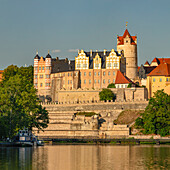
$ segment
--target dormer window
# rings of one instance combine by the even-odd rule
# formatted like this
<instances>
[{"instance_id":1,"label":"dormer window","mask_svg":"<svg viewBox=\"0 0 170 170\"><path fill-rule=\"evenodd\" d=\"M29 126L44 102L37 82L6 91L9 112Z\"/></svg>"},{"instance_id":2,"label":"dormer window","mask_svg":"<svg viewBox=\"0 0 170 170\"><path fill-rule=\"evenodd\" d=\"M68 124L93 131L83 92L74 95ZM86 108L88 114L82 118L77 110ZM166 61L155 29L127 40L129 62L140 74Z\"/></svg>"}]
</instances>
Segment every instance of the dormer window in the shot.
<instances>
[{"instance_id":1,"label":"dormer window","mask_svg":"<svg viewBox=\"0 0 170 170\"><path fill-rule=\"evenodd\" d=\"M126 43L128 43L128 40L126 40Z\"/></svg>"}]
</instances>

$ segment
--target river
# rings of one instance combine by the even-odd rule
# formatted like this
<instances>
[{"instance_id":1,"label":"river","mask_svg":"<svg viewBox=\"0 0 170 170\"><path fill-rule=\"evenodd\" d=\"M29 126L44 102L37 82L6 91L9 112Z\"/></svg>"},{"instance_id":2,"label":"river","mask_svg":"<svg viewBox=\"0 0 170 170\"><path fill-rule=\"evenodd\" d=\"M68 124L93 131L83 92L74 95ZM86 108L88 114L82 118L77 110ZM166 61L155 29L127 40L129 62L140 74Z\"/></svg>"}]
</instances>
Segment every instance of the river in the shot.
<instances>
[{"instance_id":1,"label":"river","mask_svg":"<svg viewBox=\"0 0 170 170\"><path fill-rule=\"evenodd\" d=\"M166 169L170 169L170 145L47 145L42 147L33 148L25 147L27 148L7 147L0 147L0 170L19 170L17 169L26 170L87 170L133 170Z\"/></svg>"}]
</instances>

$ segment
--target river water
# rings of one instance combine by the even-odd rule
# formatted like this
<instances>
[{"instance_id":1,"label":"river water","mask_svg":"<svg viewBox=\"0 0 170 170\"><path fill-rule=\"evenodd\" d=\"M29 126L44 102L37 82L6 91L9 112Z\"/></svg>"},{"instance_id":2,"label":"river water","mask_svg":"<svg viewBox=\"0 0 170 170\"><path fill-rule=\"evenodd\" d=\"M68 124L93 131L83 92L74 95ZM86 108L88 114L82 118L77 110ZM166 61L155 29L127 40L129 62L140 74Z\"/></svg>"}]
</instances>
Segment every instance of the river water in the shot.
<instances>
[{"instance_id":1,"label":"river water","mask_svg":"<svg viewBox=\"0 0 170 170\"><path fill-rule=\"evenodd\" d=\"M19 170L17 169L26 170L80 170L138 170L161 169L170 169L170 146L168 145L114 145L46 145L46 146L34 148L24 147L19 148L15 147L0 147L0 170Z\"/></svg>"}]
</instances>

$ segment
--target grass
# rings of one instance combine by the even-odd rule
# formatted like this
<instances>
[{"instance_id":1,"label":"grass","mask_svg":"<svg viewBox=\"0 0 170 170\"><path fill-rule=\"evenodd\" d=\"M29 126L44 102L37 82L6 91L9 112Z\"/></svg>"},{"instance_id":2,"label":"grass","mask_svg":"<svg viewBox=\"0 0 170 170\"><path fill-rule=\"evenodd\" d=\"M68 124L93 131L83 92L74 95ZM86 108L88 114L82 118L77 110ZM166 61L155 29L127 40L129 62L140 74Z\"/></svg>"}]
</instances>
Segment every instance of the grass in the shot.
<instances>
[{"instance_id":1,"label":"grass","mask_svg":"<svg viewBox=\"0 0 170 170\"><path fill-rule=\"evenodd\" d=\"M129 125L133 123L134 121L135 123L135 121L139 116L140 118L140 114L144 112L143 110L124 110L126 111L122 111L118 117L114 122L114 123L119 124L125 124Z\"/></svg>"},{"instance_id":2,"label":"grass","mask_svg":"<svg viewBox=\"0 0 170 170\"><path fill-rule=\"evenodd\" d=\"M94 112L79 112L77 113L75 114L78 115L85 115L86 117L90 117L94 115L99 115Z\"/></svg>"}]
</instances>

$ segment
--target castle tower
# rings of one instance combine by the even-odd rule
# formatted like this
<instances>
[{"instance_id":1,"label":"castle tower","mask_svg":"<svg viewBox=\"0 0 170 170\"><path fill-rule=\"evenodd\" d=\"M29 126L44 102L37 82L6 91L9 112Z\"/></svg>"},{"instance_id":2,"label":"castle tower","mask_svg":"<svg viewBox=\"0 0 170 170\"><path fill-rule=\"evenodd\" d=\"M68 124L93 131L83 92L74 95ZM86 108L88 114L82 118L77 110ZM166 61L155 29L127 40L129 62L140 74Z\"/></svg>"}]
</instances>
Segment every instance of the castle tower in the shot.
<instances>
[{"instance_id":1,"label":"castle tower","mask_svg":"<svg viewBox=\"0 0 170 170\"><path fill-rule=\"evenodd\" d=\"M129 78L134 80L137 76L137 36L131 36L127 29L126 29L123 35L124 36L117 36L117 50L123 50L124 54L124 56L126 59L126 76Z\"/></svg>"},{"instance_id":2,"label":"castle tower","mask_svg":"<svg viewBox=\"0 0 170 170\"><path fill-rule=\"evenodd\" d=\"M35 57L34 58L34 86L37 90L38 88L38 63L40 58L38 54L38 52L37 52Z\"/></svg>"},{"instance_id":3,"label":"castle tower","mask_svg":"<svg viewBox=\"0 0 170 170\"><path fill-rule=\"evenodd\" d=\"M49 55L49 50L48 53L45 59L45 88L47 91L47 93L45 94L50 95L51 85L51 77L52 63L52 58L50 54Z\"/></svg>"}]
</instances>

